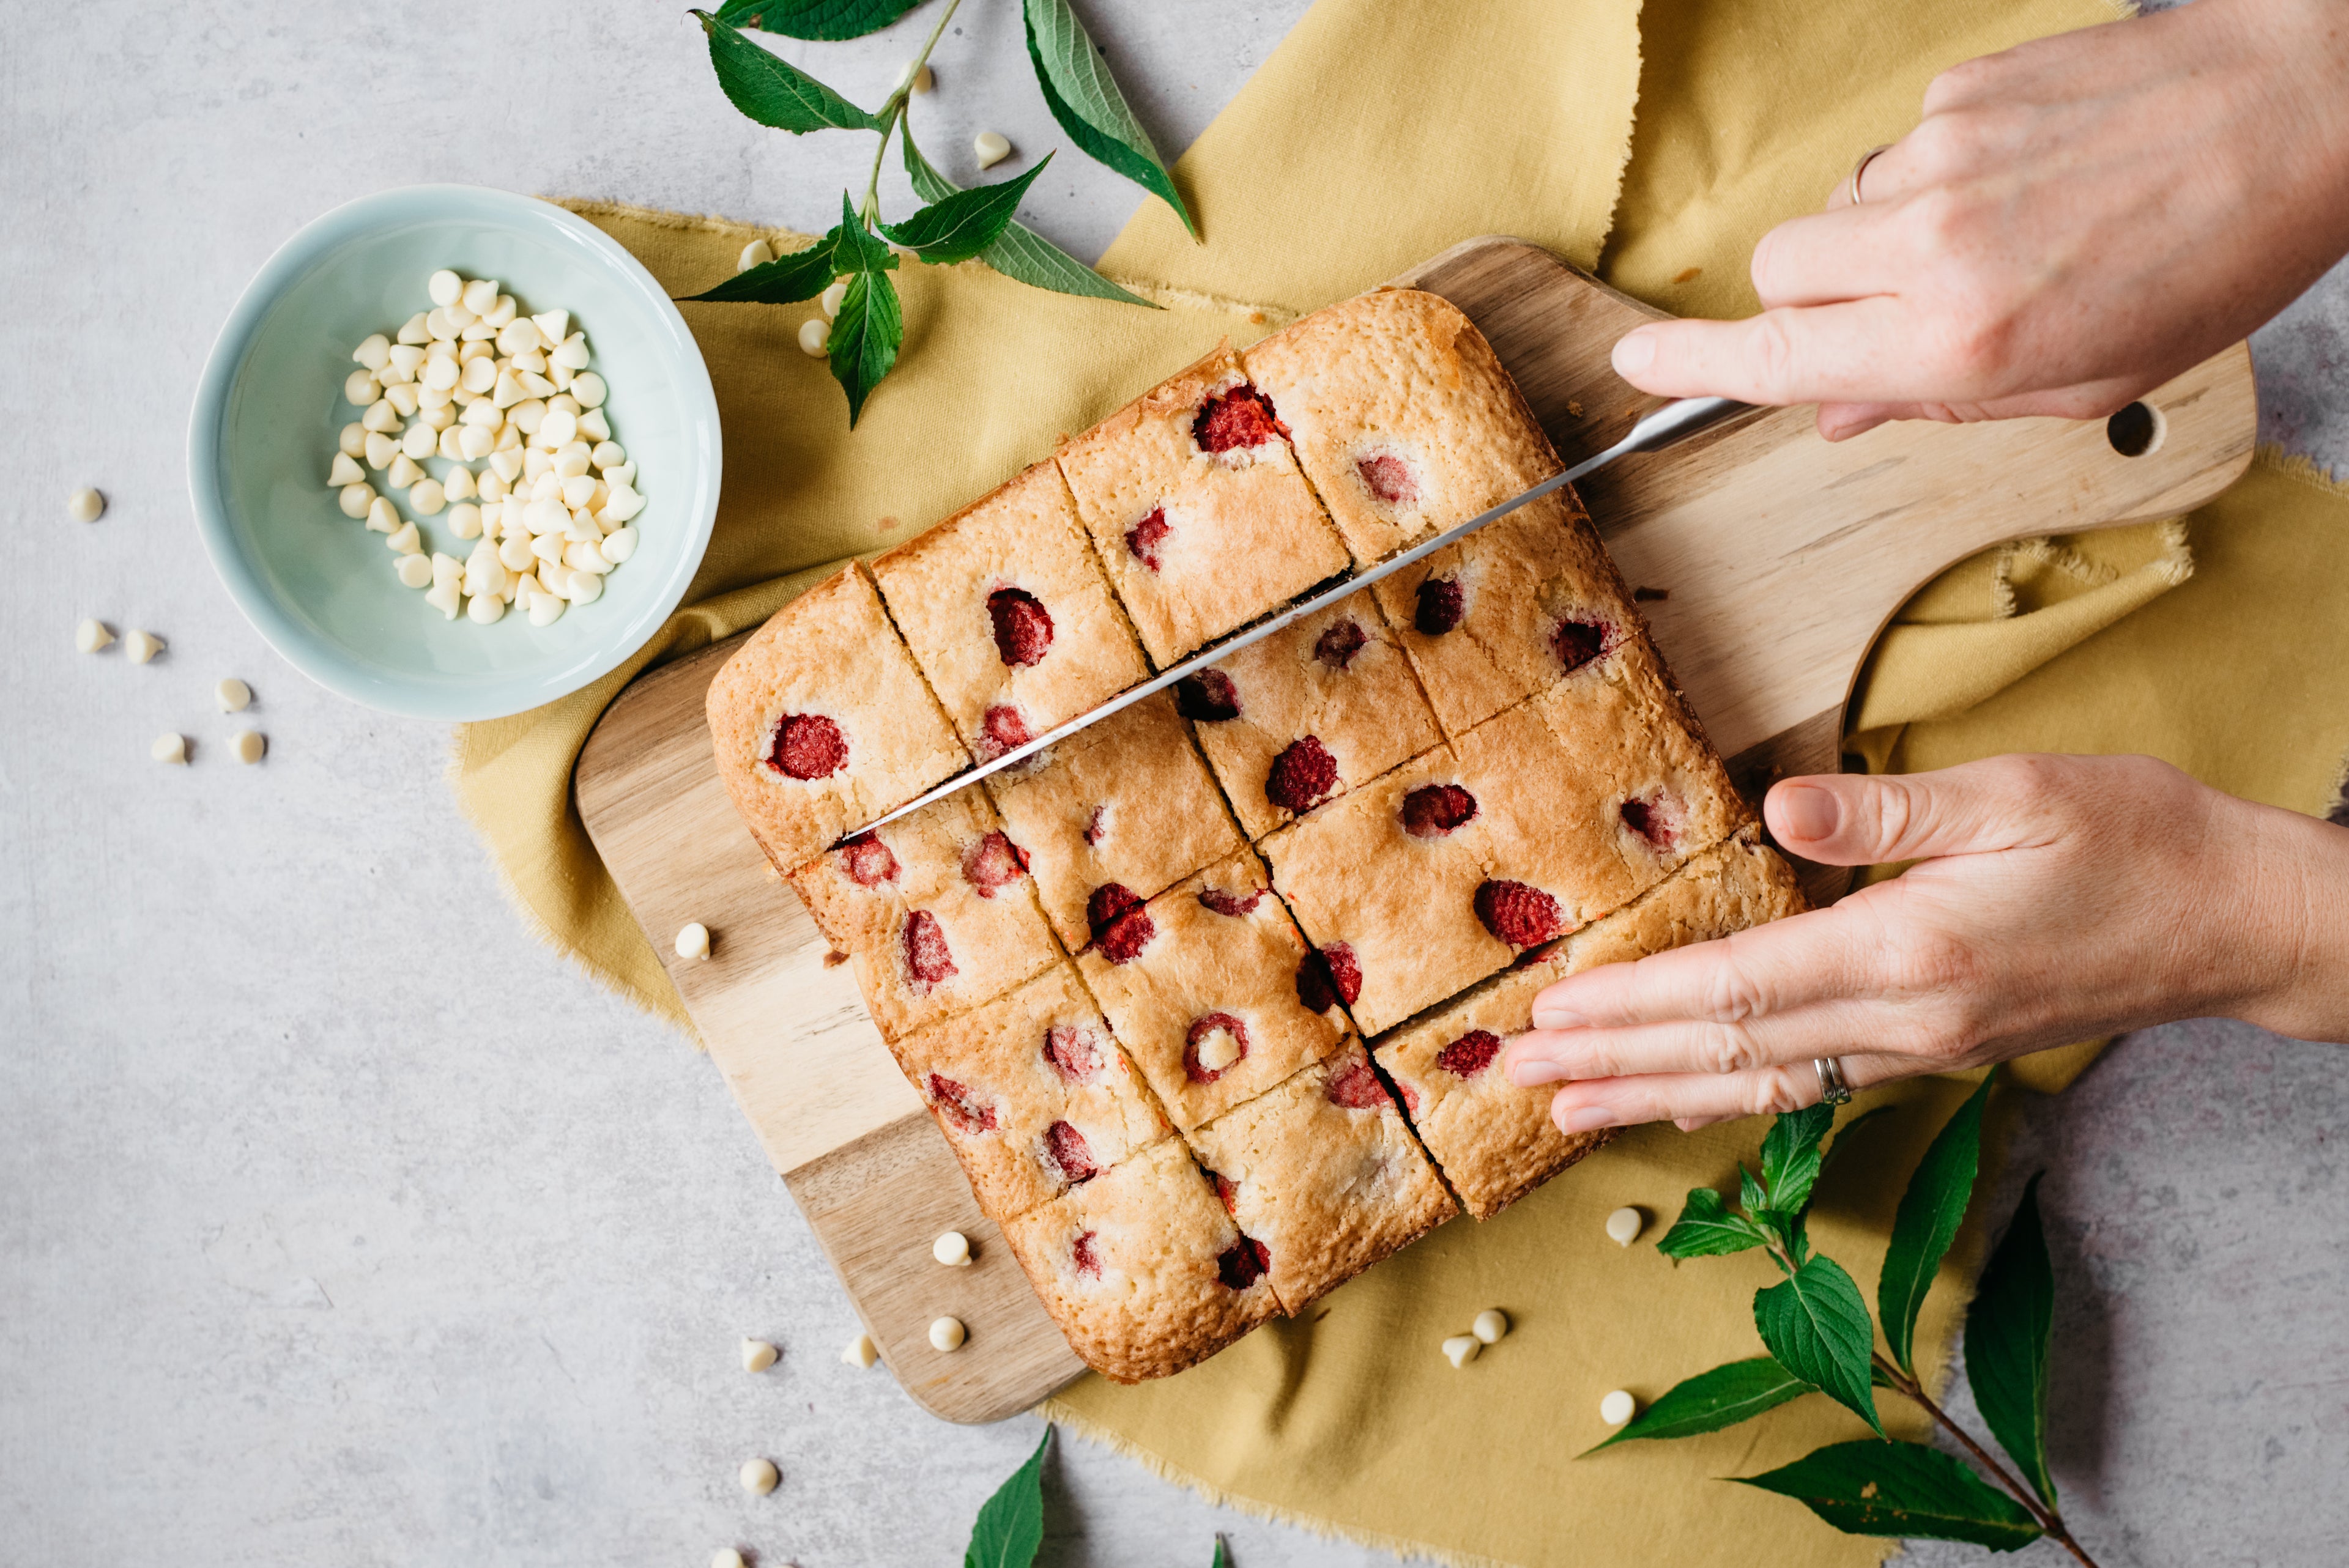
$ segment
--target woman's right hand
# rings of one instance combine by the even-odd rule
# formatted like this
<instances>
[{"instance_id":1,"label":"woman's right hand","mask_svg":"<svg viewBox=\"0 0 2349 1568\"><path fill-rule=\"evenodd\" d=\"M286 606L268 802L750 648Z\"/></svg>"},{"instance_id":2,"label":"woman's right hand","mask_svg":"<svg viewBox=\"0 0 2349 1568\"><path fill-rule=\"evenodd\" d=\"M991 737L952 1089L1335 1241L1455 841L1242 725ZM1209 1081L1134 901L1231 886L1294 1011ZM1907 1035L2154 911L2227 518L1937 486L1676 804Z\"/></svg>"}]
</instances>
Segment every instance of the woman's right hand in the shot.
<instances>
[{"instance_id":1,"label":"woman's right hand","mask_svg":"<svg viewBox=\"0 0 2349 1568\"><path fill-rule=\"evenodd\" d=\"M2349 6L2339 0L2197 0L2173 10L2054 36L1956 67L1931 83L1920 126L1866 166L1859 201L1781 224L1756 245L1751 270L1764 312L1738 322L1661 322L1629 333L1613 350L1617 373L1651 394L1715 395L1774 405L1818 402L1820 433L1839 439L1891 418L1983 419L2025 415L2101 418L2245 336L2294 299L2349 250Z\"/></svg>"}]
</instances>

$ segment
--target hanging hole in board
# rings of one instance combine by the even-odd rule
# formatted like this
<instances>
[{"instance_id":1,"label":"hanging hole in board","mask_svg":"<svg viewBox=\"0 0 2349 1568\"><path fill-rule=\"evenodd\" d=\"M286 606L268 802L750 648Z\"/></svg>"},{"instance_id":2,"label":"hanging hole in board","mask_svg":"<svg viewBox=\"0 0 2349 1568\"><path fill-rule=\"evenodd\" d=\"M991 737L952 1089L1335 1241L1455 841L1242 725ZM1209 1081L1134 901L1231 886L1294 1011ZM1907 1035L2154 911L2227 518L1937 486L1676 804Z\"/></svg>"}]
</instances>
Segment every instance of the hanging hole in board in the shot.
<instances>
[{"instance_id":1,"label":"hanging hole in board","mask_svg":"<svg viewBox=\"0 0 2349 1568\"><path fill-rule=\"evenodd\" d=\"M2146 455L2159 445L2165 430L2161 416L2147 404L2140 401L2131 403L2110 417L2106 423L2107 439L2114 450L2124 457L2133 458Z\"/></svg>"}]
</instances>

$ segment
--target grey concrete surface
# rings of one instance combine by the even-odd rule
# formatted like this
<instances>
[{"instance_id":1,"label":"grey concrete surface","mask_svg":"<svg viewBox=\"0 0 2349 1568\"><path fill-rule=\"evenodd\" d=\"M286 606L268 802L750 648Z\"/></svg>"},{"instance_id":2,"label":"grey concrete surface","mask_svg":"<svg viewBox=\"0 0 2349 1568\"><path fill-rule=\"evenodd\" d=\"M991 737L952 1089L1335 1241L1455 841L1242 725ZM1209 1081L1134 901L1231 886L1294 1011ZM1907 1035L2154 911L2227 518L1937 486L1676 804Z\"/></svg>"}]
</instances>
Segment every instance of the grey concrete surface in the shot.
<instances>
[{"instance_id":1,"label":"grey concrete surface","mask_svg":"<svg viewBox=\"0 0 2349 1568\"><path fill-rule=\"evenodd\" d=\"M276 660L227 603L187 521L181 428L202 355L239 289L279 240L328 205L389 184L454 179L823 227L870 141L760 132L725 106L678 9L616 4L286 7L245 0L164 7L13 6L0 56L1 426L16 565L0 584L0 1563L698 1563L726 1542L807 1567L950 1562L978 1503L1034 1442L1037 1422L949 1429L834 1355L854 1326L844 1299L709 1067L686 1043L599 992L524 933L441 783L446 736L329 699ZM2344 1442L2343 1097L2332 1052L2200 1025L2132 1039L2065 1099L2021 1110L2013 1183L2041 1163L2067 1305L2058 1331L2059 1475L2111 1563L2314 1563L2349 1531L2349 1501L2330 1480ZM1100 1449L1071 1442L1051 1465L1050 1563L1203 1565L1223 1531L1243 1567L1389 1561L1209 1507ZM1186 145L1301 12L1305 2L1090 3L1081 7L1166 150ZM1022 69L1012 7L966 5L916 123L934 158L968 177L971 132L999 128L1025 149L1058 144ZM2349 467L2349 273L2339 272L2258 341L2270 432L2329 464ZM1035 207L1039 227L1089 255L1124 221L1135 193L1081 160L1061 160ZM924 17L879 39L802 50L843 90L876 98ZM69 629L85 614L159 632L170 651L149 667L72 652ZM209 689L227 673L252 682L269 760L234 766ZM779 1460L782 1489L746 1501L732 1472L752 1452ZM781 1367L751 1378L732 1359L744 1332L784 1344ZM62 498L87 482L113 499L102 523L68 524ZM150 764L147 742L166 728L195 738L191 769Z\"/></svg>"}]
</instances>

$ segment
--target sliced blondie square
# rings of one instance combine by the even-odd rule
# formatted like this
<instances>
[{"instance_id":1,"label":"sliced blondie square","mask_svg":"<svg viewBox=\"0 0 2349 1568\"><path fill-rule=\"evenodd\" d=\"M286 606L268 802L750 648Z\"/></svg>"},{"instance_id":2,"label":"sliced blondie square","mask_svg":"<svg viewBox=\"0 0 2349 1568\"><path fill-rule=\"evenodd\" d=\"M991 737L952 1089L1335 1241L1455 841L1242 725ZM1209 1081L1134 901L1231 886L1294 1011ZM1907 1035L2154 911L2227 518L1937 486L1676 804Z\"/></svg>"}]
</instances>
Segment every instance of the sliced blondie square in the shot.
<instances>
[{"instance_id":1,"label":"sliced blondie square","mask_svg":"<svg viewBox=\"0 0 2349 1568\"><path fill-rule=\"evenodd\" d=\"M1630 901L1698 851L1717 843L1750 818L1746 807L1643 645L1631 645L1619 662L1596 675L1578 674L1455 739L1464 780L1485 808L1480 820L1489 882L1480 892L1479 917L1495 935L1521 950L1564 934Z\"/></svg>"},{"instance_id":2,"label":"sliced blondie square","mask_svg":"<svg viewBox=\"0 0 2349 1568\"><path fill-rule=\"evenodd\" d=\"M991 494L874 561L871 569L888 610L964 742L983 760L1025 742L1146 677L1149 668L1088 544L1057 465L1046 460L1027 469Z\"/></svg>"},{"instance_id":3,"label":"sliced blondie square","mask_svg":"<svg viewBox=\"0 0 2349 1568\"><path fill-rule=\"evenodd\" d=\"M1490 1216L1605 1141L1608 1132L1563 1135L1548 1117L1554 1085L1522 1089L1510 1081L1499 1057L1510 1040L1527 1030L1537 993L1568 975L1727 934L1801 911L1805 905L1791 867L1762 843L1751 826L1701 853L1640 898L1577 933L1547 955L1501 975L1378 1041L1373 1054L1399 1090L1413 1125L1460 1201L1480 1220Z\"/></svg>"},{"instance_id":4,"label":"sliced blondie square","mask_svg":"<svg viewBox=\"0 0 2349 1568\"><path fill-rule=\"evenodd\" d=\"M1255 855L1244 851L1113 917L1078 961L1086 984L1178 1129L1194 1129L1334 1051L1343 1033L1343 1016L1310 1009L1300 997L1300 972L1310 955Z\"/></svg>"},{"instance_id":5,"label":"sliced blondie square","mask_svg":"<svg viewBox=\"0 0 2349 1568\"><path fill-rule=\"evenodd\" d=\"M1289 1315L1458 1212L1357 1039L1349 1038L1338 1054L1307 1068L1267 1093L1238 1106L1189 1136L1241 1233L1259 1244L1276 1293Z\"/></svg>"},{"instance_id":6,"label":"sliced blondie square","mask_svg":"<svg viewBox=\"0 0 2349 1568\"><path fill-rule=\"evenodd\" d=\"M816 856L840 836L905 802L970 763L968 757L891 624L864 567L853 564L778 611L730 656L709 687L705 705L719 774L741 817L777 869L789 872Z\"/></svg>"},{"instance_id":7,"label":"sliced blondie square","mask_svg":"<svg viewBox=\"0 0 2349 1568\"><path fill-rule=\"evenodd\" d=\"M1149 655L1162 667L1209 640L1255 619L1348 566L1349 553L1299 470L1275 408L1248 383L1237 357L1226 344L1061 447L1057 457L1086 531Z\"/></svg>"},{"instance_id":8,"label":"sliced blondie square","mask_svg":"<svg viewBox=\"0 0 2349 1568\"><path fill-rule=\"evenodd\" d=\"M1178 700L1195 726L1199 742L1250 839L1259 838L1295 816L1383 773L1439 743L1441 735L1417 682L1370 593L1352 597L1236 653L1178 687Z\"/></svg>"},{"instance_id":9,"label":"sliced blondie square","mask_svg":"<svg viewBox=\"0 0 2349 1568\"><path fill-rule=\"evenodd\" d=\"M1097 1177L1171 1131L1164 1117L1070 965L1063 960L1006 995L972 1011L918 1028L895 1045L895 1055L958 1156L983 1210L1000 1222Z\"/></svg>"},{"instance_id":10,"label":"sliced blondie square","mask_svg":"<svg viewBox=\"0 0 2349 1568\"><path fill-rule=\"evenodd\" d=\"M1125 1384L1167 1375L1206 1357L1280 1311L1256 1245L1241 1234L1183 1143L1170 1138L1153 1144L1127 1162L1003 1224L1006 1237L1046 1308L1073 1350L1094 1370Z\"/></svg>"},{"instance_id":11,"label":"sliced blondie square","mask_svg":"<svg viewBox=\"0 0 2349 1568\"><path fill-rule=\"evenodd\" d=\"M1450 746L1441 746L1399 769L1348 793L1268 837L1261 845L1278 890L1324 963L1330 985L1367 1033L1386 1028L1508 965L1516 950L1488 929L1476 913L1477 894L1490 878L1485 802L1469 788L1461 759Z\"/></svg>"},{"instance_id":12,"label":"sliced blondie square","mask_svg":"<svg viewBox=\"0 0 2349 1568\"><path fill-rule=\"evenodd\" d=\"M1480 332L1456 307L1434 294L1383 287L1325 308L1246 349L1241 357L1251 379L1281 412L1300 465L1359 563L1370 564L1521 492L1564 466Z\"/></svg>"},{"instance_id":13,"label":"sliced blondie square","mask_svg":"<svg viewBox=\"0 0 2349 1568\"><path fill-rule=\"evenodd\" d=\"M979 1007L1039 973L1061 955L1035 900L1021 850L1006 835L981 791L968 789L824 854L789 875L833 948L851 955L869 1013L885 1038L897 1042L922 1026Z\"/></svg>"},{"instance_id":14,"label":"sliced blondie square","mask_svg":"<svg viewBox=\"0 0 2349 1568\"><path fill-rule=\"evenodd\" d=\"M1073 952L1092 942L1099 923L1246 847L1170 695L1153 696L1052 747L1047 752L987 781L1012 837L1026 851L1043 907L1062 942Z\"/></svg>"},{"instance_id":15,"label":"sliced blondie square","mask_svg":"<svg viewBox=\"0 0 2349 1568\"><path fill-rule=\"evenodd\" d=\"M1455 737L1568 675L1608 661L1628 645L1646 645L1645 627L1578 503L1557 494L1534 501L1372 587L1447 734Z\"/></svg>"}]
</instances>

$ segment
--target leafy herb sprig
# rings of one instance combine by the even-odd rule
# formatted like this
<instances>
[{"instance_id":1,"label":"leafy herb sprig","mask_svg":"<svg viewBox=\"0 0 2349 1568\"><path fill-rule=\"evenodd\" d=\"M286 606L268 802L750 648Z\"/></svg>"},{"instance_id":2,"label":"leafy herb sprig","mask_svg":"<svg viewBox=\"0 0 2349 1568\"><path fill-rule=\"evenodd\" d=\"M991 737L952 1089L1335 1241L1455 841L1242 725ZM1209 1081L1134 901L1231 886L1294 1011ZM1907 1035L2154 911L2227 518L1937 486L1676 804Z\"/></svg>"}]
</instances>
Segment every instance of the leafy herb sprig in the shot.
<instances>
[{"instance_id":1,"label":"leafy herb sprig","mask_svg":"<svg viewBox=\"0 0 2349 1568\"><path fill-rule=\"evenodd\" d=\"M807 40L841 40L864 36L897 21L924 0L725 0L716 12L692 10L707 36L712 68L730 102L758 123L798 135L826 129L877 132L880 136L861 203L843 191L842 222L810 247L746 270L692 301L788 304L815 298L839 280L846 284L826 348L830 369L846 395L852 428L874 388L893 369L904 335L901 304L888 273L898 266L894 244L936 264L979 259L1009 277L1039 288L1154 308L1013 220L1020 201L1051 160L1049 154L1024 176L964 191L945 180L917 150L907 120L908 96L961 0L948 0L920 49L880 108L869 112L746 36L745 27ZM1195 238L1198 230L1161 158L1066 0L1021 0L1027 51L1049 109L1081 151L1167 202ZM881 221L877 182L893 134L922 208L898 223Z\"/></svg>"},{"instance_id":2,"label":"leafy herb sprig","mask_svg":"<svg viewBox=\"0 0 2349 1568\"><path fill-rule=\"evenodd\" d=\"M982 1506L975 1521L965 1560L965 1568L1031 1568L1043 1540L1041 1462L1054 1430L1049 1424L1035 1450ZM1222 1538L1216 1537L1211 1568L1231 1568L1230 1555Z\"/></svg>"},{"instance_id":3,"label":"leafy herb sprig","mask_svg":"<svg viewBox=\"0 0 2349 1568\"><path fill-rule=\"evenodd\" d=\"M1900 1201L1878 1284L1877 1310L1887 1350L1878 1352L1868 1308L1848 1272L1810 1248L1806 1225L1817 1180L1882 1107L1853 1119L1826 1145L1834 1112L1824 1106L1779 1116L1763 1141L1758 1174L1739 1164L1740 1197L1733 1207L1710 1188L1694 1189L1658 1249L1676 1260L1764 1249L1785 1277L1754 1295L1754 1323L1768 1355L1719 1367L1679 1383L1589 1454L1631 1440L1681 1438L1722 1429L1814 1391L1826 1394L1864 1418L1878 1437L1833 1444L1763 1475L1729 1479L1798 1500L1844 1532L1954 1540L2011 1552L2045 1535L2089 1568L2095 1565L2062 1521L2045 1453L2047 1375L2054 1288L2033 1179L1984 1271L1964 1326L1967 1373L1986 1426L2022 1474L2019 1480L1924 1392L1913 1364L1918 1315L1963 1218L1979 1172L1982 1117L1994 1073L1961 1107L1930 1145ZM1920 1407L1973 1458L1982 1472L1931 1447L1885 1439L1874 1389L1886 1388Z\"/></svg>"}]
</instances>

